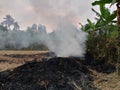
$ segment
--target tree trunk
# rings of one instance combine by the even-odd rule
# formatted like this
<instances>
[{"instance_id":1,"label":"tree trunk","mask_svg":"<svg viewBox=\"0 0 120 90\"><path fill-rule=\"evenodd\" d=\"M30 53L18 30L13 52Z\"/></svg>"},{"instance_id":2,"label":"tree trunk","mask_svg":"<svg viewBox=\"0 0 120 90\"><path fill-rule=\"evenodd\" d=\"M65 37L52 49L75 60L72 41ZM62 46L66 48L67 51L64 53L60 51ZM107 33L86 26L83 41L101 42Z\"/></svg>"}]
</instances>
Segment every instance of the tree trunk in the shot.
<instances>
[{"instance_id":1,"label":"tree trunk","mask_svg":"<svg viewBox=\"0 0 120 90\"><path fill-rule=\"evenodd\" d=\"M118 37L118 49L117 47L118 53L117 64L117 68L116 66L118 76L120 76L120 48L119 43L120 45L119 39L120 41L120 37L119 35ZM118 0L117 7L117 18L118 30L120 36L120 1L120 0Z\"/></svg>"}]
</instances>

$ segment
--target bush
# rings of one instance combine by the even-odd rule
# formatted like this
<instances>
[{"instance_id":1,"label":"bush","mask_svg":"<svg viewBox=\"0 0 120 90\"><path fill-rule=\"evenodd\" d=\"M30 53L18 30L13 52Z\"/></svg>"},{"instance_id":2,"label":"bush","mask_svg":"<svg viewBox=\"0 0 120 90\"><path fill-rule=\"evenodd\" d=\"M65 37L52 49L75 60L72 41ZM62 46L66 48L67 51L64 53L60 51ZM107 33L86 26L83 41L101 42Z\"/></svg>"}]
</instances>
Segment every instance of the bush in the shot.
<instances>
[{"instance_id":1,"label":"bush","mask_svg":"<svg viewBox=\"0 0 120 90\"><path fill-rule=\"evenodd\" d=\"M115 64L120 63L120 29L117 25L115 20L114 19L116 18L117 14L116 10L111 13L109 8L105 8L106 4L110 4L111 5L117 2L112 3L114 2L106 0L98 0L100 1L96 1L92 3L93 7L95 5L99 5L100 12L95 11L97 10L92 9L92 10L96 15L98 17L94 18L96 19L96 22L93 22L88 19L88 24L87 24L81 28L89 34L88 36L87 45L87 52L93 59L98 60L105 60L107 64L108 63L111 63L117 65Z\"/></svg>"},{"instance_id":2,"label":"bush","mask_svg":"<svg viewBox=\"0 0 120 90\"><path fill-rule=\"evenodd\" d=\"M106 62L111 63L115 63L113 64L117 63L117 62L119 55L118 51L120 47L118 43L118 39L116 38L110 38L105 35L98 35L96 36L94 32L93 32L89 34L89 37L87 43L87 54L88 52L90 56L94 58L92 59L99 60L106 60Z\"/></svg>"}]
</instances>

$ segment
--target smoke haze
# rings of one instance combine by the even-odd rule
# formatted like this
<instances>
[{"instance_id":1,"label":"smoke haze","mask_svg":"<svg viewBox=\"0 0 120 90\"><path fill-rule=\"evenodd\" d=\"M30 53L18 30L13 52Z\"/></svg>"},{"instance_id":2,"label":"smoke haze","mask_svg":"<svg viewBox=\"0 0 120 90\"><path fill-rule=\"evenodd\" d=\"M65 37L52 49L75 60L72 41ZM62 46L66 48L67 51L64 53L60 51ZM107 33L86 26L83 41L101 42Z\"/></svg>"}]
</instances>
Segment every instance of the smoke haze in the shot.
<instances>
[{"instance_id":1,"label":"smoke haze","mask_svg":"<svg viewBox=\"0 0 120 90\"><path fill-rule=\"evenodd\" d=\"M0 19L2 20L3 17L7 14L9 14L13 16L19 23L22 29L24 29L28 26L33 24L34 23L41 23L45 25L47 29L48 32L52 31L54 28L54 26L58 20L57 21L55 17L61 16L59 17L65 17L71 21L75 25L76 25L80 22L85 25L87 17L88 18L91 18L93 21L94 16L93 12L91 10L91 2L94 0L87 0L83 1L79 0L46 0L0 0Z\"/></svg>"},{"instance_id":2,"label":"smoke haze","mask_svg":"<svg viewBox=\"0 0 120 90\"><path fill-rule=\"evenodd\" d=\"M85 51L85 43L87 34L81 30L77 29L74 25L67 21L64 21L63 19L63 21L59 23L55 31L48 35L48 37L45 43L50 50L51 51L55 52L58 55L56 56L68 57L66 56L71 56L84 57Z\"/></svg>"},{"instance_id":3,"label":"smoke haze","mask_svg":"<svg viewBox=\"0 0 120 90\"><path fill-rule=\"evenodd\" d=\"M48 34L46 33L37 33L31 36L30 32L24 31L25 32L17 31L8 32L10 33L7 35L5 35L6 33L5 32L1 32L0 39L0 48L4 48L5 44L10 44L15 47L19 49L24 47L28 47L30 45L34 43L37 43L46 45L49 49L51 51L55 52L57 56L78 56L82 57L84 55L85 51L85 43L87 34L81 30L80 31L77 27L77 23L78 25L79 21L83 23L85 22L87 18L91 17L91 7L90 9L91 2L92 0L85 1L75 0L50 0L12 0L12 2L9 1L11 0L2 0L0 4L0 7L2 11L0 13L1 14L0 17L2 16L3 18L5 15L6 14L10 14L17 19L18 23L20 23L21 26L24 27L29 24L30 25L34 23L41 24L45 25L47 33L48 32L52 32ZM41 30L43 30L42 27Z\"/></svg>"},{"instance_id":4,"label":"smoke haze","mask_svg":"<svg viewBox=\"0 0 120 90\"><path fill-rule=\"evenodd\" d=\"M57 26L57 27L54 31L50 33L46 33L46 29L45 26L41 25L37 25L39 26L35 29L29 29L25 31L22 31L18 30L5 32L5 31L0 30L0 49L6 49L6 47L11 46L16 49L26 48L32 45L36 44L40 44L44 45L48 47L49 51L55 52L56 55L62 57L75 56L79 57L83 57L85 53L85 43L87 34L81 30L76 28L74 25L65 19L63 18L62 20L62 17L60 21Z\"/></svg>"}]
</instances>

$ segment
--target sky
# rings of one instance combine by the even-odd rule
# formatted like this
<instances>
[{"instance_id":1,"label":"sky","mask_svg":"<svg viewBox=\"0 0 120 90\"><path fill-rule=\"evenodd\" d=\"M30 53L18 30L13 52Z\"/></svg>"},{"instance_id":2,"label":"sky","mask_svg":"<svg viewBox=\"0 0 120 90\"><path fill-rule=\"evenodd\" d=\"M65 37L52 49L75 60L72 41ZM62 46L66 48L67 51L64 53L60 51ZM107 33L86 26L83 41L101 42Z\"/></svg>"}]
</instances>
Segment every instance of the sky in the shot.
<instances>
[{"instance_id":1,"label":"sky","mask_svg":"<svg viewBox=\"0 0 120 90\"><path fill-rule=\"evenodd\" d=\"M45 25L48 31L50 31L55 28L59 21L65 19L71 22L75 25L78 26L79 24L79 22L84 25L86 22L87 18L91 18L89 19L94 20L95 15L92 11L91 8L98 10L98 8L96 7L92 7L91 4L94 0L0 0L0 22L2 21L6 14L10 14L20 25L21 29L24 29L28 27L26 26L30 26L35 23L37 24L41 24Z\"/></svg>"}]
</instances>

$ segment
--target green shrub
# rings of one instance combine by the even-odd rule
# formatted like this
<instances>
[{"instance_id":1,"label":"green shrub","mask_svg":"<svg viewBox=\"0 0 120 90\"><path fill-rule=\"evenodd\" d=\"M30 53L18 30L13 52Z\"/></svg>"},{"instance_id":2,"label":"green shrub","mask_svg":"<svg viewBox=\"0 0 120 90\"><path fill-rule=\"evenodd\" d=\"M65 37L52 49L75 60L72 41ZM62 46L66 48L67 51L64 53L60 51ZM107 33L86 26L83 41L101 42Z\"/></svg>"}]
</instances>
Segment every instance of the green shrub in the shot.
<instances>
[{"instance_id":1,"label":"green shrub","mask_svg":"<svg viewBox=\"0 0 120 90\"><path fill-rule=\"evenodd\" d=\"M94 58L92 59L99 60L104 60L108 63L117 64L119 61L120 63L120 57L119 59L120 55L120 29L117 25L115 20L113 19L115 19L117 14L116 15L116 11L114 11L111 13L109 9L104 6L107 4L113 5L111 4L113 4L117 1L113 0L110 0L112 1L107 0L98 0L100 1L96 1L91 4L94 5L99 5L100 12L95 11L97 10L92 9L93 12L95 12L97 17L95 18L96 20L96 22L93 22L88 19L88 24L87 24L81 28L88 33L87 48L87 54L88 52L90 56ZM108 2L106 1L110 1ZM115 1L114 3L113 1L114 1Z\"/></svg>"}]
</instances>

